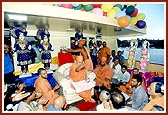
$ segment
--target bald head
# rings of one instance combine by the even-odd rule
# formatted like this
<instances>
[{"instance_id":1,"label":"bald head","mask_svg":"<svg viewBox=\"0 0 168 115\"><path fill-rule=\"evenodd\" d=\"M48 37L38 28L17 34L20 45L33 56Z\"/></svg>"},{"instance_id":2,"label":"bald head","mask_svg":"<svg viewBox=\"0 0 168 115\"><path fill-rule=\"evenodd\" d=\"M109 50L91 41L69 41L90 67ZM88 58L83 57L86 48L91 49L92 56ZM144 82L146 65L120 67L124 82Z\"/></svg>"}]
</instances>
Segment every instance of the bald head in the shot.
<instances>
[{"instance_id":1,"label":"bald head","mask_svg":"<svg viewBox=\"0 0 168 115\"><path fill-rule=\"evenodd\" d=\"M58 108L62 109L66 101L64 97L62 96L58 96L54 101L54 105L57 109Z\"/></svg>"}]
</instances>

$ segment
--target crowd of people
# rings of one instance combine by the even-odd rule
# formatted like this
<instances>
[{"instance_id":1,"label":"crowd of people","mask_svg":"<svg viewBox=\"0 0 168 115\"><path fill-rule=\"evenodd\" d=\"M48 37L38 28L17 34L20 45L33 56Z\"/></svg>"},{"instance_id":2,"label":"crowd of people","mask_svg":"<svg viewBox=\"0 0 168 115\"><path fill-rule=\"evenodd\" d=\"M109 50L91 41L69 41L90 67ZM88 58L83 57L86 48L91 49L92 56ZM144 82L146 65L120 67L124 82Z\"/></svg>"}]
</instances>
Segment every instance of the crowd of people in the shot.
<instances>
[{"instance_id":1,"label":"crowd of people","mask_svg":"<svg viewBox=\"0 0 168 115\"><path fill-rule=\"evenodd\" d=\"M78 49L68 49L67 52L79 52L79 56L75 56L75 60L74 64L70 67L70 77L73 83L78 85L76 86L72 84L73 89L83 98L85 102L97 103L95 111L143 111L163 111L165 107L164 102L164 84L159 82L155 82L151 83L148 93L144 84L144 80L140 74L138 68L134 68L133 73L129 73L126 65L124 62L124 56L122 56L123 51L118 51L116 55L116 50L112 50L107 46L106 41L99 41L94 47L96 51L92 56L92 52L89 53L89 51L85 45L85 40L78 40ZM5 42L4 49L4 101L4 110L7 111L74 111L79 111L79 108L75 107L71 108L67 106L65 97L58 91L61 87L58 82L53 89L47 79L47 73L46 69L42 68L38 68L38 77L35 82L33 86L26 86L23 81L17 80L12 73L14 71L9 49L10 45ZM94 72L96 76L95 80L95 85L86 82L87 75L87 71ZM94 88L94 95L91 95L91 89Z\"/></svg>"}]
</instances>

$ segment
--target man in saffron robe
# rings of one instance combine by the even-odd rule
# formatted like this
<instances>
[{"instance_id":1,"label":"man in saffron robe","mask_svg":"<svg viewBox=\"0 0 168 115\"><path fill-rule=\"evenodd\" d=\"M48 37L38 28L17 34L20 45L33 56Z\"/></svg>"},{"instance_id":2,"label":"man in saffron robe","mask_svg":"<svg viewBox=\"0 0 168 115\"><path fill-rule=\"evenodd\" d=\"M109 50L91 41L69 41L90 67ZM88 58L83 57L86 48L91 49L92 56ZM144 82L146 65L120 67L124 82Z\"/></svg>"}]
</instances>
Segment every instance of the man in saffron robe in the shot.
<instances>
[{"instance_id":1,"label":"man in saffron robe","mask_svg":"<svg viewBox=\"0 0 168 115\"><path fill-rule=\"evenodd\" d=\"M89 50L84 46L85 44L85 40L82 39L78 41L78 44L79 48L74 50L72 49L68 49L68 52L80 52L80 55L84 56L83 57L84 62L85 64L85 68L88 70L92 71L93 69L93 65L90 55Z\"/></svg>"},{"instance_id":2,"label":"man in saffron robe","mask_svg":"<svg viewBox=\"0 0 168 115\"><path fill-rule=\"evenodd\" d=\"M111 52L110 48L106 46L106 42L104 40L103 44L103 48L101 48L100 52L98 54L98 64L102 63L101 62L102 57L106 57L107 58L106 63L109 64L110 60Z\"/></svg>"},{"instance_id":3,"label":"man in saffron robe","mask_svg":"<svg viewBox=\"0 0 168 115\"><path fill-rule=\"evenodd\" d=\"M57 92L54 91L56 90L61 86L58 84L52 89L50 84L49 83L47 79L47 71L45 69L41 68L39 68L38 71L38 75L39 75L36 81L35 82L34 86L36 89L38 93L39 91L42 95L42 98L45 98L49 100L49 102L44 106L43 107L44 110L46 110L50 104L53 104L55 98L59 96Z\"/></svg>"},{"instance_id":4,"label":"man in saffron robe","mask_svg":"<svg viewBox=\"0 0 168 115\"><path fill-rule=\"evenodd\" d=\"M106 64L107 58L106 57L102 57L101 62L101 64L96 67L93 71L96 75L96 77L95 81L97 86L103 86L107 88L108 89L112 88L111 87L110 83L112 78L114 74L112 70L108 64Z\"/></svg>"},{"instance_id":5,"label":"man in saffron robe","mask_svg":"<svg viewBox=\"0 0 168 115\"><path fill-rule=\"evenodd\" d=\"M70 76L72 80L71 82L72 86L79 95L81 97L87 102L95 102L93 98L91 96L91 90L95 85L95 83L91 82L87 82L86 79L86 73L87 69L85 67L85 63L83 61L83 56L76 56L76 61L70 68Z\"/></svg>"}]
</instances>

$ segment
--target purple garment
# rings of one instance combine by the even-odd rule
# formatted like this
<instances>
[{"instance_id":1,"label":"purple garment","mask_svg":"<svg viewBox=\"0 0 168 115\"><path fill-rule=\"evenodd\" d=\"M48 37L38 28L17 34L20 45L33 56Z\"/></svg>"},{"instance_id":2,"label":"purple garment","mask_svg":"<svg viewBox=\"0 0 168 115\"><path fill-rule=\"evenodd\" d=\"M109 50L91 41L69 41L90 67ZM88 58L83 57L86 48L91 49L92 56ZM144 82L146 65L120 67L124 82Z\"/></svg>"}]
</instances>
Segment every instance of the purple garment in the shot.
<instances>
[{"instance_id":1,"label":"purple garment","mask_svg":"<svg viewBox=\"0 0 168 115\"><path fill-rule=\"evenodd\" d=\"M27 42L25 46L22 48L21 48L20 44L16 43L15 42L14 49L15 47L15 52L17 52L17 57L18 65L20 66L24 65L28 65L32 63L30 56L30 50L28 48L30 44L30 43Z\"/></svg>"},{"instance_id":2,"label":"purple garment","mask_svg":"<svg viewBox=\"0 0 168 115\"><path fill-rule=\"evenodd\" d=\"M54 50L52 50L52 46L50 43L47 48L43 47L45 46L41 44L40 43L39 50L41 50L42 54L41 59L42 59L42 63L51 63L51 52L49 52Z\"/></svg>"}]
</instances>

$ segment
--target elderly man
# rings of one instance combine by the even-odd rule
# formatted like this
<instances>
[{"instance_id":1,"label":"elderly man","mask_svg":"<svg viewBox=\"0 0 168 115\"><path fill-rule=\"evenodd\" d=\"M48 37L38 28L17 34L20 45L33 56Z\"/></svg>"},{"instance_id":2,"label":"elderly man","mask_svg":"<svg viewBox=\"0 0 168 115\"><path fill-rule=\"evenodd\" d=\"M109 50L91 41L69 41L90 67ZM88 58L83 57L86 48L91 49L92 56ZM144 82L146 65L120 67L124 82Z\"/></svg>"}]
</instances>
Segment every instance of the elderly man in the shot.
<instances>
[{"instance_id":1,"label":"elderly man","mask_svg":"<svg viewBox=\"0 0 168 115\"><path fill-rule=\"evenodd\" d=\"M61 86L58 84L52 89L50 84L49 83L47 79L48 75L47 77L47 71L43 68L39 68L38 70L38 74L39 76L36 80L34 86L38 92L39 92L43 95L42 97L46 98L50 101L42 108L45 110L46 110L48 106L54 102L55 98L59 96L57 92L54 92Z\"/></svg>"},{"instance_id":2,"label":"elderly man","mask_svg":"<svg viewBox=\"0 0 168 115\"><path fill-rule=\"evenodd\" d=\"M82 40L79 40L78 44L79 48L74 50L73 49L69 49L66 51L71 52L80 52L80 55L82 55L84 60L85 66L85 67L87 70L91 70L92 72L93 68L93 64L91 59L90 54L88 50L84 45L85 45L85 40L81 39Z\"/></svg>"},{"instance_id":3,"label":"elderly man","mask_svg":"<svg viewBox=\"0 0 168 115\"><path fill-rule=\"evenodd\" d=\"M70 78L72 79L71 83L73 87L79 95L80 96L87 102L95 102L93 98L91 96L91 90L95 85L95 83L93 82L87 82L86 79L87 70L85 66L85 63L83 61L83 56L76 56L76 61L70 68Z\"/></svg>"},{"instance_id":4,"label":"elderly man","mask_svg":"<svg viewBox=\"0 0 168 115\"><path fill-rule=\"evenodd\" d=\"M150 102L142 109L145 111L151 111L155 105L159 106L163 108L164 108L164 85L162 83L158 82L153 82L152 84L151 82L150 88L148 92L148 93L150 96Z\"/></svg>"},{"instance_id":5,"label":"elderly man","mask_svg":"<svg viewBox=\"0 0 168 115\"><path fill-rule=\"evenodd\" d=\"M110 68L108 64L107 66L106 60L107 62L107 58L106 57L102 57L100 65L99 65L92 71L96 74L96 78L95 81L97 86L103 86L107 88L108 89L112 88L111 87L110 83L111 81L112 75L113 77L113 72L111 68Z\"/></svg>"},{"instance_id":6,"label":"elderly man","mask_svg":"<svg viewBox=\"0 0 168 115\"><path fill-rule=\"evenodd\" d=\"M101 48L100 52L98 54L98 64L102 63L101 62L102 57L106 57L107 58L106 63L109 64L110 60L111 53L110 48L106 46L106 42L104 40L103 44L103 48Z\"/></svg>"}]
</instances>

